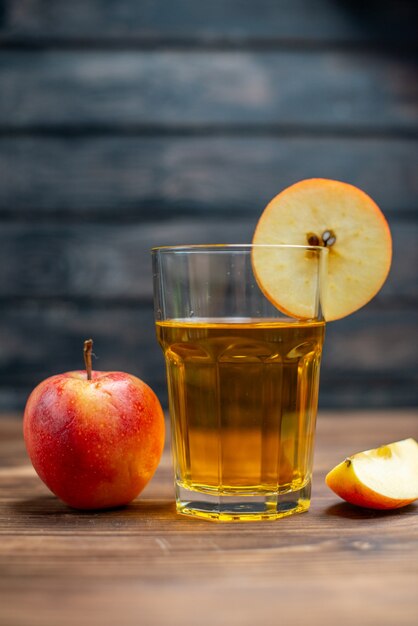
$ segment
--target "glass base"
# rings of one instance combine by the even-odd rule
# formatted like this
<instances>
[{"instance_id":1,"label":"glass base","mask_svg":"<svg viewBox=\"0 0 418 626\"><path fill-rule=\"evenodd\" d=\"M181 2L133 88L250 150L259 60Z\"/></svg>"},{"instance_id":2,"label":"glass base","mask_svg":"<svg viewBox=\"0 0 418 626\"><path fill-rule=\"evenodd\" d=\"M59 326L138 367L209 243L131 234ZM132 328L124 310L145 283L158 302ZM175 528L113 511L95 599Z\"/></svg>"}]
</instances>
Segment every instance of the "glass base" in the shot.
<instances>
[{"instance_id":1,"label":"glass base","mask_svg":"<svg viewBox=\"0 0 418 626\"><path fill-rule=\"evenodd\" d=\"M311 481L299 490L280 494L254 495L211 495L186 489L181 485L176 485L176 506L178 514L219 522L241 522L273 520L308 510L310 505Z\"/></svg>"}]
</instances>

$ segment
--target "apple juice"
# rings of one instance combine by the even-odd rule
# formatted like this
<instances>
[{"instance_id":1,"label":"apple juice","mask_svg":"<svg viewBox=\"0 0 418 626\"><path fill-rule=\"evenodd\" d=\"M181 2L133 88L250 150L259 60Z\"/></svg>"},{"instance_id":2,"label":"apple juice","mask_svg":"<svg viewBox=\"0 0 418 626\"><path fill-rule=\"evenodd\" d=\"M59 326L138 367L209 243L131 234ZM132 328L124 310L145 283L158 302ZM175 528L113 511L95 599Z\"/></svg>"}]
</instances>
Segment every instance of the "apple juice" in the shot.
<instances>
[{"instance_id":1,"label":"apple juice","mask_svg":"<svg viewBox=\"0 0 418 626\"><path fill-rule=\"evenodd\" d=\"M165 355L172 426L172 441L177 486L209 494L249 496L287 493L298 490L310 481L318 395L320 361L325 329L324 322L283 321L272 319L229 318L216 320L194 319L178 319L157 322L157 336Z\"/></svg>"}]
</instances>

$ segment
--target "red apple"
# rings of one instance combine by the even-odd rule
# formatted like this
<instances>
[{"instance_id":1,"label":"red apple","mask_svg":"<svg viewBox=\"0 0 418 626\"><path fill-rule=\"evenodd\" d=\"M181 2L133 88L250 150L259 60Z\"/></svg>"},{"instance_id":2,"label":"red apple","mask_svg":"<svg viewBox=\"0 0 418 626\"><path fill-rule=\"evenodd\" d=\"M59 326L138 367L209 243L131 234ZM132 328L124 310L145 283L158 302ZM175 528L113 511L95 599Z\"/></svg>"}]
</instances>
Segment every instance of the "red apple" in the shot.
<instances>
[{"instance_id":1,"label":"red apple","mask_svg":"<svg viewBox=\"0 0 418 626\"><path fill-rule=\"evenodd\" d=\"M162 453L164 442L164 416L160 403L151 388L138 378L123 372L107 372L91 371L91 357L92 341L88 339L85 343L86 371L73 371L53 376L40 383L32 392L27 402L24 414L24 437L28 454L37 473L52 492L70 506L80 509L102 509L128 504L140 493L154 474Z\"/></svg>"}]
</instances>

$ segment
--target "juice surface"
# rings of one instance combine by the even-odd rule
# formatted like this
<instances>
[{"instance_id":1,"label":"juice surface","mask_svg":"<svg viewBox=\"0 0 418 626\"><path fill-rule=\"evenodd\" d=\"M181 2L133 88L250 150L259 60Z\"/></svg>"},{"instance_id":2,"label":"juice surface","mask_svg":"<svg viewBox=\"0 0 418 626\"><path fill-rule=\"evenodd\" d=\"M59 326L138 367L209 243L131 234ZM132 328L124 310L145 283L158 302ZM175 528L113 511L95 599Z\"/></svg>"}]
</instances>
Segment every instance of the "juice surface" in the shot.
<instances>
[{"instance_id":1,"label":"juice surface","mask_svg":"<svg viewBox=\"0 0 418 626\"><path fill-rule=\"evenodd\" d=\"M319 368L325 329L325 322L291 322L268 319L229 318L216 320L194 319L157 322L157 336L165 354L172 425L172 436L177 484L189 490L229 495L259 495L283 493L299 489L310 480L311 474L319 379Z\"/></svg>"}]
</instances>

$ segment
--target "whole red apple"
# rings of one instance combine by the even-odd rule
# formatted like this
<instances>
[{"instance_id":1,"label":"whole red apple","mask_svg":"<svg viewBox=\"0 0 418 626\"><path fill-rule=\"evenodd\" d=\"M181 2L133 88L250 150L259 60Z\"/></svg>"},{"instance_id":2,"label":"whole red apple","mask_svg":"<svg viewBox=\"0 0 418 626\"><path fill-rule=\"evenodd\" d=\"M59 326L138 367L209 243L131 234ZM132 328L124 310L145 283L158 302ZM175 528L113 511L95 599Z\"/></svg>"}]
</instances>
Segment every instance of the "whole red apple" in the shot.
<instances>
[{"instance_id":1,"label":"whole red apple","mask_svg":"<svg viewBox=\"0 0 418 626\"><path fill-rule=\"evenodd\" d=\"M164 445L164 416L160 403L151 388L138 378L123 372L100 372L91 370L91 358L92 340L86 340L85 348L86 371L74 371L50 377L39 384L32 392L27 402L24 414L24 437L28 454L37 473L50 490L67 504L77 509L103 509L127 504L141 492L153 475L158 465Z\"/></svg>"}]
</instances>

